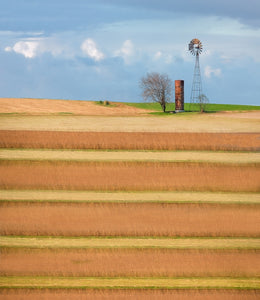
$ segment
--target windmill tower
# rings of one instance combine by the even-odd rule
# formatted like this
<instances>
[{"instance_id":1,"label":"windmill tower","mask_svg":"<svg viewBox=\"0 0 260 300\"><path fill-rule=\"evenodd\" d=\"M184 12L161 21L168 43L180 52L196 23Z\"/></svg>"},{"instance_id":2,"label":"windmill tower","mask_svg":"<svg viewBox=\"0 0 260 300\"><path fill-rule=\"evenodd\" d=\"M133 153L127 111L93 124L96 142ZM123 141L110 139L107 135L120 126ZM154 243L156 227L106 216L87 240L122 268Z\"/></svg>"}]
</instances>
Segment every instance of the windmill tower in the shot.
<instances>
[{"instance_id":1,"label":"windmill tower","mask_svg":"<svg viewBox=\"0 0 260 300\"><path fill-rule=\"evenodd\" d=\"M190 110L192 110L194 106L194 103L198 103L200 102L200 98L202 94L202 87L200 71L199 56L201 54L202 50L202 44L199 39L194 38L189 44L189 50L196 58L194 71L192 88L190 102Z\"/></svg>"}]
</instances>

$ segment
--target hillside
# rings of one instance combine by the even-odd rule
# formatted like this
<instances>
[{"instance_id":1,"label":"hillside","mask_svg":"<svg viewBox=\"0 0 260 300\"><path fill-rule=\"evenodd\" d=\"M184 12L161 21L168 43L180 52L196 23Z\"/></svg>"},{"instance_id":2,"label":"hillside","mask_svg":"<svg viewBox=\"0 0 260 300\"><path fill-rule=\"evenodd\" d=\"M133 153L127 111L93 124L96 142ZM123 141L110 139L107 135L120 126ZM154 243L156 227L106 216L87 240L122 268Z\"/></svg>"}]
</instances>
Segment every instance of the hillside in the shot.
<instances>
[{"instance_id":1,"label":"hillside","mask_svg":"<svg viewBox=\"0 0 260 300\"><path fill-rule=\"evenodd\" d=\"M0 114L13 113L35 115L43 114L78 115L117 115L124 116L146 114L153 110L148 110L140 108L134 107L121 103L109 102L109 105L102 104L99 102L90 101L70 100L37 99L23 98L0 98Z\"/></svg>"}]
</instances>

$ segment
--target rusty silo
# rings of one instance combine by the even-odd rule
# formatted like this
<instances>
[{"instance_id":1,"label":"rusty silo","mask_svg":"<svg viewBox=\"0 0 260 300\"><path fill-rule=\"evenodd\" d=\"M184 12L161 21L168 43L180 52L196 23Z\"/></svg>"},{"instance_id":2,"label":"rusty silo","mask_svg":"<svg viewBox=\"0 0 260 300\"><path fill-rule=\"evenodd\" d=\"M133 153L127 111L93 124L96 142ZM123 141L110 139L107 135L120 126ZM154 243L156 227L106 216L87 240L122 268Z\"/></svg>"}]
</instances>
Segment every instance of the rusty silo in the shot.
<instances>
[{"instance_id":1,"label":"rusty silo","mask_svg":"<svg viewBox=\"0 0 260 300\"><path fill-rule=\"evenodd\" d=\"M184 110L184 80L175 80L175 112L183 112Z\"/></svg>"}]
</instances>

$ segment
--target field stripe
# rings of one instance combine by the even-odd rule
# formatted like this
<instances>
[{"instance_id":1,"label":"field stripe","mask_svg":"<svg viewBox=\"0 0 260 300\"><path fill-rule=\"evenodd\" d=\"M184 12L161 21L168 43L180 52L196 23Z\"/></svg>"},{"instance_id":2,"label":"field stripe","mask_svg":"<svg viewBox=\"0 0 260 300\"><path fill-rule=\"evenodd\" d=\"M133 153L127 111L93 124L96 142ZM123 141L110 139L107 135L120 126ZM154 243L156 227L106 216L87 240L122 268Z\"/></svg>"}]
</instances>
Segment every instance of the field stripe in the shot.
<instances>
[{"instance_id":1,"label":"field stripe","mask_svg":"<svg viewBox=\"0 0 260 300\"><path fill-rule=\"evenodd\" d=\"M147 203L151 202L164 203L211 203L232 204L230 203L239 204L260 204L260 193L225 193L203 192L181 192L177 191L171 192L106 192L59 190L0 190L0 201L10 201L43 202L102 202L118 203L122 202L127 203Z\"/></svg>"},{"instance_id":2,"label":"field stripe","mask_svg":"<svg viewBox=\"0 0 260 300\"><path fill-rule=\"evenodd\" d=\"M260 188L259 183L260 170L258 164L246 165L239 165L195 163L183 162L178 163L156 162L79 162L23 161L6 161L0 161L0 188L5 189L59 189L108 191L133 190L137 191L152 190L156 191L161 190L211 191L234 192L258 192Z\"/></svg>"},{"instance_id":3,"label":"field stripe","mask_svg":"<svg viewBox=\"0 0 260 300\"><path fill-rule=\"evenodd\" d=\"M259 211L260 207L257 205L244 205L241 209L241 205L181 204L165 204L149 203L143 204L133 203L129 204L93 203L72 203L68 204L64 203L55 204L51 203L13 203L2 203L0 207L0 235L30 236L64 236L71 237L96 236L131 236L135 237L140 236L191 237L259 237Z\"/></svg>"},{"instance_id":4,"label":"field stripe","mask_svg":"<svg viewBox=\"0 0 260 300\"><path fill-rule=\"evenodd\" d=\"M220 300L259 300L260 291L254 289L250 290L230 289L186 289L127 289L65 289L46 289L43 291L40 289L21 289L17 288L9 289L0 289L0 299L4 300L11 299L27 300L44 299L64 299L68 300L83 299L89 299L102 300L106 299L127 300L131 299L134 300L138 299L161 300L166 300L170 299L179 300L201 299Z\"/></svg>"},{"instance_id":5,"label":"field stripe","mask_svg":"<svg viewBox=\"0 0 260 300\"><path fill-rule=\"evenodd\" d=\"M162 278L150 277L130 277L126 278L122 277L76 277L57 277L17 276L5 276L7 277L0 276L0 287L3 288L67 288L141 288L154 288L177 289L195 288L212 289L220 288L229 289L260 289L260 277L246 278L216 277L196 278L170 278L166 277Z\"/></svg>"},{"instance_id":6,"label":"field stripe","mask_svg":"<svg viewBox=\"0 0 260 300\"><path fill-rule=\"evenodd\" d=\"M226 151L253 151L259 152L260 146L259 133L201 133L203 132L191 133L186 132L182 133L178 132L174 133L160 132L96 132L44 131L12 130L0 130L0 148L14 148L18 149L22 148L31 149L87 149L99 150L103 149L120 150L186 150L194 151L195 150ZM117 128L122 128L119 124Z\"/></svg>"},{"instance_id":7,"label":"field stripe","mask_svg":"<svg viewBox=\"0 0 260 300\"><path fill-rule=\"evenodd\" d=\"M48 237L27 237L5 236L0 236L0 247L12 247L35 248L154 248L177 249L260 249L260 238L149 238L116 238L112 237L106 238L98 238L94 237L82 238L70 238Z\"/></svg>"},{"instance_id":8,"label":"field stripe","mask_svg":"<svg viewBox=\"0 0 260 300\"><path fill-rule=\"evenodd\" d=\"M0 130L14 130L61 131L65 131L98 132L212 132L231 133L235 132L239 133L246 132L260 132L260 125L258 119L247 119L222 117L211 114L195 114L191 116L184 114L185 115L164 117L152 116L143 116L131 117L125 116L121 117L117 116L42 116L24 116L20 115L6 116L0 116Z\"/></svg>"},{"instance_id":9,"label":"field stripe","mask_svg":"<svg viewBox=\"0 0 260 300\"><path fill-rule=\"evenodd\" d=\"M0 159L5 160L55 160L62 161L60 160L79 161L139 161L172 162L184 162L188 161L203 162L226 163L246 164L251 163L260 163L260 153L233 153L213 152L191 151L167 151L160 152L152 151L136 151L132 152L128 151L89 151L57 150L49 150L7 149L0 149Z\"/></svg>"},{"instance_id":10,"label":"field stripe","mask_svg":"<svg viewBox=\"0 0 260 300\"><path fill-rule=\"evenodd\" d=\"M202 277L221 276L252 277L259 276L260 272L260 251L256 250L229 250L223 249L219 250L197 249L159 249L155 248L151 249L131 249L119 248L97 249L90 248L78 249L63 249L15 248L1 248L1 255L0 274L7 276L89 276L100 276L105 277L121 276L125 277L132 276L152 277L156 276L179 277Z\"/></svg>"}]
</instances>

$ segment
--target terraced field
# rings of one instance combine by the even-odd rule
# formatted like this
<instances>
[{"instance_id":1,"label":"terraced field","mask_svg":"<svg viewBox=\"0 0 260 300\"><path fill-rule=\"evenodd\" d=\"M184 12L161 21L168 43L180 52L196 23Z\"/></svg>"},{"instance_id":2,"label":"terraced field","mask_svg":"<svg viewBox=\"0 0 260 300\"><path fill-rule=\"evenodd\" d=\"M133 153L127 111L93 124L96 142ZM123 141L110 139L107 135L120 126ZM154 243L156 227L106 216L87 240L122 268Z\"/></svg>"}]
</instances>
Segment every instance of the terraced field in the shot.
<instances>
[{"instance_id":1,"label":"terraced field","mask_svg":"<svg viewBox=\"0 0 260 300\"><path fill-rule=\"evenodd\" d=\"M0 299L207 299L260 299L260 223L259 219L260 205L260 158L259 154L260 136L253 127L251 133L227 132L156 132L114 132L104 125L107 130L74 132L66 131L67 125L48 131L36 131L35 127L44 128L45 123L32 126L32 131L13 129L7 123L0 130L0 291ZM105 124L110 124L108 116Z\"/></svg>"}]
</instances>

